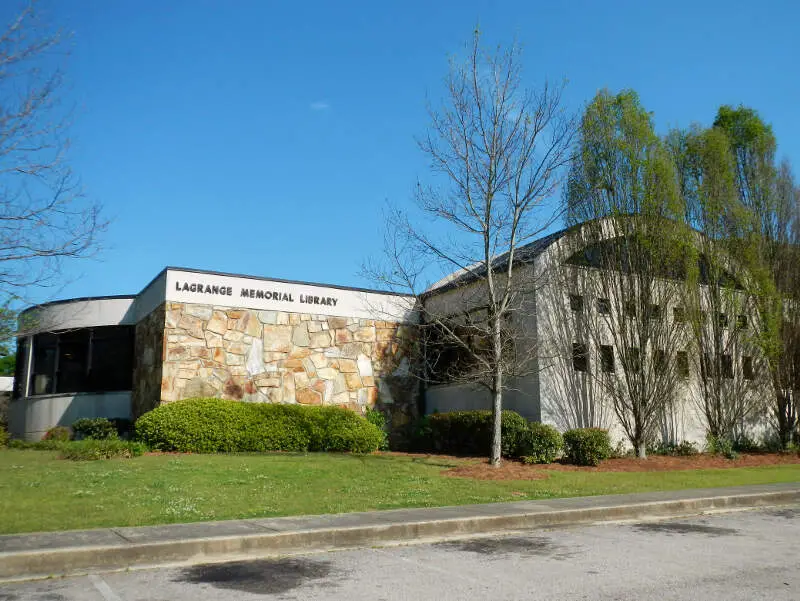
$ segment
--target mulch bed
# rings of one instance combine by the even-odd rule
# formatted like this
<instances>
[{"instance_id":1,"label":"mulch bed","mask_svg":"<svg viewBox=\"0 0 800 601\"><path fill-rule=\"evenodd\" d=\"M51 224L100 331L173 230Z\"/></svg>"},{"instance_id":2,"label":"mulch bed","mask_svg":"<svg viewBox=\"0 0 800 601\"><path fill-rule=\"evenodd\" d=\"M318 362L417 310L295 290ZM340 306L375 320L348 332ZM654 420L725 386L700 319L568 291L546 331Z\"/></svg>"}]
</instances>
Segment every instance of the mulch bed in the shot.
<instances>
[{"instance_id":1,"label":"mulch bed","mask_svg":"<svg viewBox=\"0 0 800 601\"><path fill-rule=\"evenodd\" d=\"M800 456L796 454L741 454L733 461L720 456L702 454L688 457L651 456L644 460L631 457L609 459L594 467L585 467L559 463L544 465L526 465L517 461L505 460L499 468L491 467L486 460L466 461L462 464L446 470L442 473L448 476L487 480L535 480L547 478L549 472L556 471L599 472L648 472L749 467L790 464L800 464Z\"/></svg>"}]
</instances>

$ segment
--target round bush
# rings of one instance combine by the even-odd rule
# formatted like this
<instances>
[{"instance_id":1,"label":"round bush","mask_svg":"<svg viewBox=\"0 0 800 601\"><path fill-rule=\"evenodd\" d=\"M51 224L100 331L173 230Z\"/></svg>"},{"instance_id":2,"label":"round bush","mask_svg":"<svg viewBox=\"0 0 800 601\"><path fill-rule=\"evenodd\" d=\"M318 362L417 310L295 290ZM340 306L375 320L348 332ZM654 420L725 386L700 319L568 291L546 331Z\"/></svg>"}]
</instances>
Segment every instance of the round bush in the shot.
<instances>
[{"instance_id":1,"label":"round bush","mask_svg":"<svg viewBox=\"0 0 800 601\"><path fill-rule=\"evenodd\" d=\"M521 435L518 451L518 455L522 458L525 463L549 464L553 462L563 450L563 439L560 433L554 427L537 422L530 422L528 430Z\"/></svg>"},{"instance_id":2,"label":"round bush","mask_svg":"<svg viewBox=\"0 0 800 601\"><path fill-rule=\"evenodd\" d=\"M580 428L567 431L563 434L564 454L567 460L575 465L596 466L603 460L608 459L612 453L612 447L607 430L598 428Z\"/></svg>"},{"instance_id":3,"label":"round bush","mask_svg":"<svg viewBox=\"0 0 800 601\"><path fill-rule=\"evenodd\" d=\"M135 423L135 437L155 450L205 453L224 452L305 451L347 451L365 453L377 450L383 435L377 428L350 410L336 407L312 407L292 405L247 403L213 398L188 399L161 406L141 416Z\"/></svg>"}]
</instances>

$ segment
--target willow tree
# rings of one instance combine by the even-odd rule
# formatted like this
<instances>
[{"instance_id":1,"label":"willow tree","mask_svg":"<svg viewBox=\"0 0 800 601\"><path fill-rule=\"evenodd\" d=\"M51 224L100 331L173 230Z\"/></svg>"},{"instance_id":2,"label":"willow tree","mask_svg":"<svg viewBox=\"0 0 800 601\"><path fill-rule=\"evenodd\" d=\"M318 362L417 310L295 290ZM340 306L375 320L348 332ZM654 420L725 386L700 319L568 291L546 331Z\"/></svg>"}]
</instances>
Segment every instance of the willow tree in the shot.
<instances>
[{"instance_id":1,"label":"willow tree","mask_svg":"<svg viewBox=\"0 0 800 601\"><path fill-rule=\"evenodd\" d=\"M763 354L772 384L771 406L777 433L783 444L788 444L797 433L798 391L800 384L795 375L794 362L796 330L800 281L797 276L797 192L789 166L778 167L775 158L777 143L771 127L762 120L755 110L745 107L735 108L724 106L719 109L713 126L726 135L734 158L737 192L740 205L748 218L741 220L741 227L732 233L731 239L737 260L746 266L751 277L759 347Z\"/></svg>"},{"instance_id":2,"label":"willow tree","mask_svg":"<svg viewBox=\"0 0 800 601\"><path fill-rule=\"evenodd\" d=\"M562 107L562 86L544 85L536 91L523 88L520 47L485 51L476 30L464 60L452 60L446 82L446 93L441 106L429 108L430 126L418 146L429 160L432 173L429 185L417 185L416 210L393 210L388 219L385 261L366 268L383 286L415 295L420 313L422 338L427 344L427 369L419 375L431 383L472 383L486 390L491 398L493 429L490 462L497 466L501 460L501 414L504 393L536 356L529 335L520 327L509 327L510 322L524 323L524 316L532 314L534 279L518 267L526 264L524 247L553 222L553 212L544 205L557 188L569 155L574 126ZM438 287L436 295L425 294L430 270L456 274Z\"/></svg>"},{"instance_id":3,"label":"willow tree","mask_svg":"<svg viewBox=\"0 0 800 601\"><path fill-rule=\"evenodd\" d=\"M584 254L576 263L587 268L586 292L605 308L599 316L600 327L588 330L587 350L605 356L606 369L595 372L626 435L639 457L646 458L646 444L655 432L665 409L674 402L678 381L675 350L683 346L683 333L670 318L669 312L681 295L681 286L674 280L682 278L685 271L685 232L677 219L683 212L674 169L668 153L654 129L651 118L641 105L634 91L624 91L616 95L602 90L588 106L579 127L579 148L572 163L565 201L569 222L582 224Z\"/></svg>"},{"instance_id":4,"label":"willow tree","mask_svg":"<svg viewBox=\"0 0 800 601\"><path fill-rule=\"evenodd\" d=\"M688 261L683 311L691 350L688 355L699 377L693 379L693 398L705 423L707 435L732 440L738 436L745 424L758 415L763 407L759 386L764 387L755 357L752 312L751 279L735 259L738 233L749 218L738 198L735 163L727 136L717 128L704 129L696 127L686 132L672 131L666 140L677 169L687 225L697 233L687 250L692 258Z\"/></svg>"}]
</instances>

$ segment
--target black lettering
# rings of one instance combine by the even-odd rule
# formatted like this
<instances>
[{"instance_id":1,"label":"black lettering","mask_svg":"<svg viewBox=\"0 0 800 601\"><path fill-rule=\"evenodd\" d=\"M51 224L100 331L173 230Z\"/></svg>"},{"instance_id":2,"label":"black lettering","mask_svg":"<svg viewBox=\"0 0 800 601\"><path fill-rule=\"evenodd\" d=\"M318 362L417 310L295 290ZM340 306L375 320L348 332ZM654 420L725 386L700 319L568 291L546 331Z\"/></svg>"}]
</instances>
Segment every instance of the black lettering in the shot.
<instances>
[{"instance_id":1,"label":"black lettering","mask_svg":"<svg viewBox=\"0 0 800 601\"><path fill-rule=\"evenodd\" d=\"M293 298L291 294L285 294L283 295L287 298L284 299L288 301L289 302L293 302Z\"/></svg>"},{"instance_id":2,"label":"black lettering","mask_svg":"<svg viewBox=\"0 0 800 601\"><path fill-rule=\"evenodd\" d=\"M270 300L272 297L272 292L268 291L266 293L265 291L264 297L265 299Z\"/></svg>"},{"instance_id":3,"label":"black lettering","mask_svg":"<svg viewBox=\"0 0 800 601\"><path fill-rule=\"evenodd\" d=\"M215 285L213 286L212 287L212 293L215 294L219 294L219 286Z\"/></svg>"},{"instance_id":4,"label":"black lettering","mask_svg":"<svg viewBox=\"0 0 800 601\"><path fill-rule=\"evenodd\" d=\"M196 292L197 287L196 283L192 283L189 288L190 291L192 292Z\"/></svg>"},{"instance_id":5,"label":"black lettering","mask_svg":"<svg viewBox=\"0 0 800 601\"><path fill-rule=\"evenodd\" d=\"M248 290L243 288L241 290L241 296L244 297L248 297Z\"/></svg>"},{"instance_id":6,"label":"black lettering","mask_svg":"<svg viewBox=\"0 0 800 601\"><path fill-rule=\"evenodd\" d=\"M226 289L226 293L228 296L232 296L232 287L227 287Z\"/></svg>"},{"instance_id":7,"label":"black lettering","mask_svg":"<svg viewBox=\"0 0 800 601\"><path fill-rule=\"evenodd\" d=\"M180 283L179 281L176 281L176 290L179 291L181 290Z\"/></svg>"},{"instance_id":8,"label":"black lettering","mask_svg":"<svg viewBox=\"0 0 800 601\"><path fill-rule=\"evenodd\" d=\"M313 299L313 304L319 304L319 298L318 296L314 296Z\"/></svg>"},{"instance_id":9,"label":"black lettering","mask_svg":"<svg viewBox=\"0 0 800 601\"><path fill-rule=\"evenodd\" d=\"M261 299L265 298L264 297L264 291L262 290L257 290L256 293L256 298Z\"/></svg>"},{"instance_id":10,"label":"black lettering","mask_svg":"<svg viewBox=\"0 0 800 601\"><path fill-rule=\"evenodd\" d=\"M338 301L338 299L334 298L329 299L332 301L334 307L335 307Z\"/></svg>"}]
</instances>

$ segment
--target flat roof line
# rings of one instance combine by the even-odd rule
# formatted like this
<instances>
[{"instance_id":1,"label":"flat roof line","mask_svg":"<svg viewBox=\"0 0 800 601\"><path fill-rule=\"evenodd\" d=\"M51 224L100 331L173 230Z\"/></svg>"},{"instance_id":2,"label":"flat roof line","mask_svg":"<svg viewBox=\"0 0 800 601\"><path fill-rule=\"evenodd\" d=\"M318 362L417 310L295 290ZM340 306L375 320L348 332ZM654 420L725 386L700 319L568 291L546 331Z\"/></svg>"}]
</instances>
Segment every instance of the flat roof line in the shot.
<instances>
[{"instance_id":1,"label":"flat roof line","mask_svg":"<svg viewBox=\"0 0 800 601\"><path fill-rule=\"evenodd\" d=\"M158 275L154 280L158 278L161 274L168 270L230 277L235 277L260 281L268 281L280 283L303 285L369 293L407 297L411 298L413 295L398 292L341 285L276 278L224 272L186 268L185 267L167 266Z\"/></svg>"}]
</instances>

